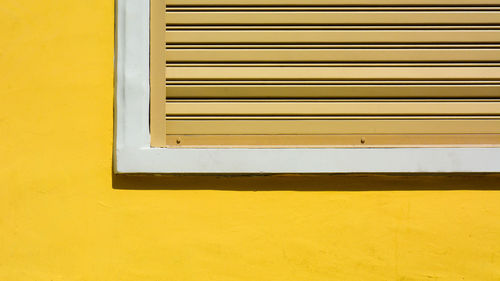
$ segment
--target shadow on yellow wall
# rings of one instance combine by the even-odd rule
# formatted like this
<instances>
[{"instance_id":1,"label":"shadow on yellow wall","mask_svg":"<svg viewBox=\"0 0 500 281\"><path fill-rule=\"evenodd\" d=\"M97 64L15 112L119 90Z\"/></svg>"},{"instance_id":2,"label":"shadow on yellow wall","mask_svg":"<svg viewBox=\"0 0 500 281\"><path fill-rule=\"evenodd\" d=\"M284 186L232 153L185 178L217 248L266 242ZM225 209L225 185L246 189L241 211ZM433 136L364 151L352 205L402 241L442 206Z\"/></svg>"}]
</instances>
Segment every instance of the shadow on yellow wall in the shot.
<instances>
[{"instance_id":1,"label":"shadow on yellow wall","mask_svg":"<svg viewBox=\"0 0 500 281\"><path fill-rule=\"evenodd\" d=\"M223 175L213 176L191 175L113 175L113 188L118 189L141 190L159 190L163 189L174 190L222 190L245 191L352 191L431 190L493 190L500 189L500 174L476 174L472 175L462 174L423 174L419 175L401 174L372 175L366 174L354 174L352 175L259 175L249 176L241 175L237 176Z\"/></svg>"}]
</instances>

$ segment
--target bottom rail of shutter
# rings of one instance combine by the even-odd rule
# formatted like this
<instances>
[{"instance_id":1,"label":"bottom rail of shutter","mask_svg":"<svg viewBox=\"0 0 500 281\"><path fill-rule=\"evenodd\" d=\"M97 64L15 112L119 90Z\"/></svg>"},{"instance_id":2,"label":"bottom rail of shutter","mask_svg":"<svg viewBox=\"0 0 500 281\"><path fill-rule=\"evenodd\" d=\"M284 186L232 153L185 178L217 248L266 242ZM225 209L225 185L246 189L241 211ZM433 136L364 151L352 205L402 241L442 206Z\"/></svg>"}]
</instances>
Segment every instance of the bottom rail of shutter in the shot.
<instances>
[{"instance_id":1,"label":"bottom rail of shutter","mask_svg":"<svg viewBox=\"0 0 500 281\"><path fill-rule=\"evenodd\" d=\"M166 147L186 148L221 147L229 148L242 147L281 147L285 148L330 147L500 147L500 134L472 134L468 135L460 134L427 134L385 135L363 134L356 134L352 135L166 135Z\"/></svg>"}]
</instances>

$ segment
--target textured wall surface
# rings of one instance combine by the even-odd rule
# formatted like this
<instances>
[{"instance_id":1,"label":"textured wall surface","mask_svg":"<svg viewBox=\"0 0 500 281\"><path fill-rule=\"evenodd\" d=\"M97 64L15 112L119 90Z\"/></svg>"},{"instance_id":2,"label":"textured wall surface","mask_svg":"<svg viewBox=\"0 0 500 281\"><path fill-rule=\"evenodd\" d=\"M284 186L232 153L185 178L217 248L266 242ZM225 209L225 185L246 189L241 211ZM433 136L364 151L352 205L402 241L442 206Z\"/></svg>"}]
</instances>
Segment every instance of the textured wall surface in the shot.
<instances>
[{"instance_id":1,"label":"textured wall surface","mask_svg":"<svg viewBox=\"0 0 500 281\"><path fill-rule=\"evenodd\" d=\"M372 190L368 183L364 191L308 190L308 180L302 180L300 191L251 191L255 189L266 190L256 182L255 187L219 190L141 190L141 179L134 182L136 190L112 188L113 106L113 0L68 1L64 0L27 1L3 0L0 9L0 96L0 276L0 280L218 280L500 280L500 192L493 190L458 191L450 190Z\"/></svg>"}]
</instances>

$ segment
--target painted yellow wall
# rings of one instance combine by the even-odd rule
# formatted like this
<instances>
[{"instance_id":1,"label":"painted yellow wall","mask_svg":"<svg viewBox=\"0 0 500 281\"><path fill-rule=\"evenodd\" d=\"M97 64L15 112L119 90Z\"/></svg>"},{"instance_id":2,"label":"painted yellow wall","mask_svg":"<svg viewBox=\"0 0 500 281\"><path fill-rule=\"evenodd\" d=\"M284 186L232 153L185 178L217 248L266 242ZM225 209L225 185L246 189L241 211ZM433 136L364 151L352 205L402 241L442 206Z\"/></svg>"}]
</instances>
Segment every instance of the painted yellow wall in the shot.
<instances>
[{"instance_id":1,"label":"painted yellow wall","mask_svg":"<svg viewBox=\"0 0 500 281\"><path fill-rule=\"evenodd\" d=\"M308 191L308 181L303 181L302 191L273 191L253 192L251 188L236 190L134 190L112 189L113 104L113 0L70 1L66 0L3 0L0 6L0 160L0 280L217 280L500 280L500 191ZM136 187L141 187L142 181L136 181ZM256 182L255 190L263 187Z\"/></svg>"}]
</instances>

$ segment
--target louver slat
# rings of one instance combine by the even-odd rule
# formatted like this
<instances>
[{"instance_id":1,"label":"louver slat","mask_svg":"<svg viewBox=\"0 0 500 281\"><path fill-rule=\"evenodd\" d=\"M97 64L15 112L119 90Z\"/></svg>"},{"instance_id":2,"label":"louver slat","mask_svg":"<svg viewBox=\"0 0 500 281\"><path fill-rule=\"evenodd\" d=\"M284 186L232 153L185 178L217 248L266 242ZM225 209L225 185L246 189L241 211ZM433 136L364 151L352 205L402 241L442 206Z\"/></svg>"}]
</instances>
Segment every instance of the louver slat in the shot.
<instances>
[{"instance_id":1,"label":"louver slat","mask_svg":"<svg viewBox=\"0 0 500 281\"><path fill-rule=\"evenodd\" d=\"M243 24L248 25L342 25L348 24L365 25L373 25L378 24L382 25L413 24L455 24L459 23L464 25L469 24L497 24L500 12L492 11L467 12L461 11L428 11L424 12L416 11L389 11L385 12L377 11L370 12L356 11L352 12L346 11L321 11L299 12L295 11L283 12L271 11L265 12L255 11L249 12L239 11L217 12L205 11L207 12L183 12L174 11L167 12L166 21L167 25L239 25Z\"/></svg>"},{"instance_id":2,"label":"louver slat","mask_svg":"<svg viewBox=\"0 0 500 281\"><path fill-rule=\"evenodd\" d=\"M166 33L166 40L168 44L217 44L232 43L230 44L273 43L308 44L313 43L317 44L344 43L458 43L500 43L500 30L240 30L236 31L226 30L205 30L201 31L185 30L181 31L177 30L172 30Z\"/></svg>"},{"instance_id":3,"label":"louver slat","mask_svg":"<svg viewBox=\"0 0 500 281\"><path fill-rule=\"evenodd\" d=\"M308 0L166 0L166 5L169 6L232 6L246 5L261 6L293 6L297 5L304 6L346 6L353 5L376 6L380 5L395 6L402 5L415 6L424 5L433 6L448 5L453 6L470 5L474 5L478 6L483 5L500 5L500 0L312 0L314 1Z\"/></svg>"},{"instance_id":4,"label":"louver slat","mask_svg":"<svg viewBox=\"0 0 500 281\"><path fill-rule=\"evenodd\" d=\"M500 0L310 0L152 0L151 22L152 138L155 146L293 146L500 145Z\"/></svg>"},{"instance_id":5,"label":"louver slat","mask_svg":"<svg viewBox=\"0 0 500 281\"><path fill-rule=\"evenodd\" d=\"M443 83L448 81L432 81L444 84L430 85L409 84L405 85L392 84L386 85L381 84L319 85L314 84L304 85L289 84L273 85L262 85L242 84L249 81L239 81L240 85L228 84L215 85L211 84L186 84L194 81L180 81L181 84L169 84L166 89L166 94L168 98L225 98L229 99L240 98L343 98L433 98L437 97L444 98L460 97L463 98L488 98L500 96L500 81L496 81L497 84L486 85L482 84L464 84L456 85ZM275 81L263 81L270 83L278 83ZM291 81L283 81L279 83L288 83ZM260 81L250 81L257 83L263 83Z\"/></svg>"},{"instance_id":6,"label":"louver slat","mask_svg":"<svg viewBox=\"0 0 500 281\"><path fill-rule=\"evenodd\" d=\"M420 101L411 100L403 102L399 101L379 101L375 100L361 101L327 101L280 100L276 101L262 100L245 101L197 100L169 100L166 104L167 116L265 116L358 116L362 115L379 116L391 116L412 115L416 116L437 115L465 116L469 115L478 116L496 116L500 110L500 102L495 100L471 101L464 100L454 101L442 100Z\"/></svg>"},{"instance_id":7,"label":"louver slat","mask_svg":"<svg viewBox=\"0 0 500 281\"><path fill-rule=\"evenodd\" d=\"M266 119L257 119L245 120L228 118L223 120L204 118L195 119L191 120L187 118L175 119L167 119L167 126L168 134L177 135L196 135L200 134L215 135L227 135L278 134L298 135L303 134L419 134L464 134L464 128L467 128L466 134L491 134L498 133L500 124L500 120L482 120L478 122L481 119L469 120L438 120L426 119L422 120L402 119L398 120L372 119L360 117L358 120L342 119L326 120L312 120L290 119L284 118L274 120Z\"/></svg>"},{"instance_id":8,"label":"louver slat","mask_svg":"<svg viewBox=\"0 0 500 281\"><path fill-rule=\"evenodd\" d=\"M474 80L496 80L500 78L500 67L454 67L451 72L449 67L349 67L288 67L282 65L279 67L167 67L166 74L166 80L181 80L185 81L194 80L198 81L211 80L237 80L241 81L248 80L291 80L295 81L322 80L331 80L335 81L344 80L442 80L455 80L459 81Z\"/></svg>"},{"instance_id":9,"label":"louver slat","mask_svg":"<svg viewBox=\"0 0 500 281\"><path fill-rule=\"evenodd\" d=\"M323 48L319 49L281 49L277 48L269 49L219 49L197 48L193 45L191 48L179 49L167 49L166 54L166 58L169 63L182 62L197 62L201 63L208 62L297 62L379 62L445 62L450 61L473 62L498 62L500 57L500 49L481 48L473 49L417 49L413 48L403 49L327 49Z\"/></svg>"}]
</instances>

